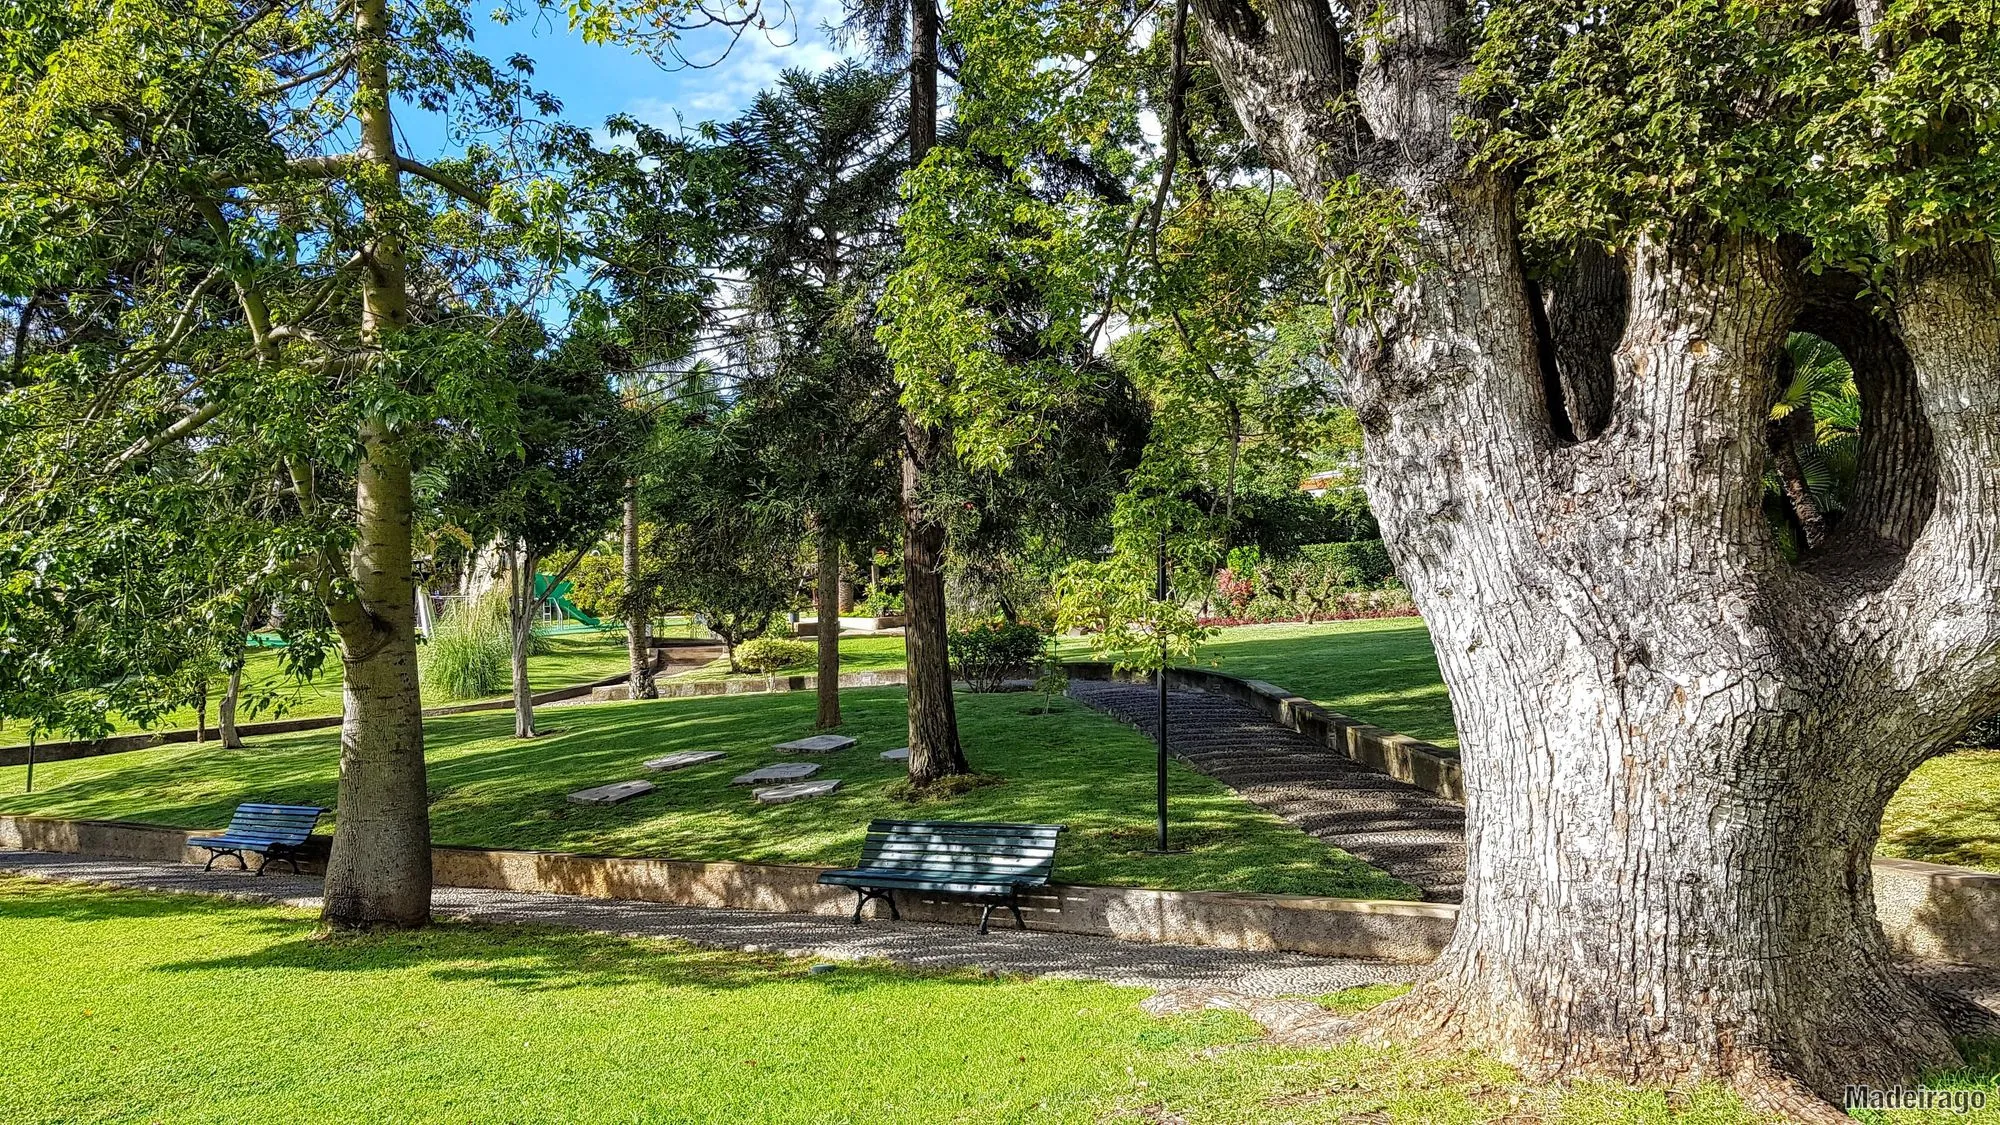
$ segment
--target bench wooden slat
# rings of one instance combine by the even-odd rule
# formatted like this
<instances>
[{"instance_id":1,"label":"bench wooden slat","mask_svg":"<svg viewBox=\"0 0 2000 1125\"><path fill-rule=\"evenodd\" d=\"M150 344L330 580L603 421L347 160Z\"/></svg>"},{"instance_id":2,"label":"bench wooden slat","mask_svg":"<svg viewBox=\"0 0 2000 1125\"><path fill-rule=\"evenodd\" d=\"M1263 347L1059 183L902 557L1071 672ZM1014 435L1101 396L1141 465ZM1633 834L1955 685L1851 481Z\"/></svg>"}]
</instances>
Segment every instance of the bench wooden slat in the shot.
<instances>
[{"instance_id":1,"label":"bench wooden slat","mask_svg":"<svg viewBox=\"0 0 2000 1125\"><path fill-rule=\"evenodd\" d=\"M870 894L884 898L889 890L910 890L978 896L1010 904L1019 923L1018 894L1021 889L1045 885L1052 876L1056 841L1064 826L989 822L943 822L876 820L868 826L859 867L822 873L821 883L854 887L862 896L856 908L856 922ZM980 932L985 933L991 904L981 918Z\"/></svg>"},{"instance_id":2,"label":"bench wooden slat","mask_svg":"<svg viewBox=\"0 0 2000 1125\"><path fill-rule=\"evenodd\" d=\"M325 810L315 806L246 803L237 807L228 826L218 835L192 838L188 842L191 846L204 848L218 855L250 853L270 858L283 856L290 859L295 869L300 847L308 841Z\"/></svg>"}]
</instances>

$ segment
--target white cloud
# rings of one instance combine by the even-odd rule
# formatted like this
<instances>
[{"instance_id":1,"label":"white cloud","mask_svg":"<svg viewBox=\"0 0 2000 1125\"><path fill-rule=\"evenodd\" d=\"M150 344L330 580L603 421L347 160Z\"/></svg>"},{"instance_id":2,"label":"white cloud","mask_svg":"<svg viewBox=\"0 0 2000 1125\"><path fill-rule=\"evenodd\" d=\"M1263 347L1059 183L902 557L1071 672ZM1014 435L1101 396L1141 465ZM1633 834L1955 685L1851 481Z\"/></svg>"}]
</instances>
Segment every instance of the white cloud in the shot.
<instances>
[{"instance_id":1,"label":"white cloud","mask_svg":"<svg viewBox=\"0 0 2000 1125\"><path fill-rule=\"evenodd\" d=\"M748 30L731 47L725 34L711 32L690 36L684 53L695 62L706 63L721 57L711 66L676 73L677 98L672 101L689 121L726 119L739 113L759 91L771 85L785 69L823 70L852 55L832 47L824 28L840 23L843 13L841 0L799 0L791 5L785 25L764 31ZM665 106L660 99L648 98L639 101ZM627 110L639 116L637 108Z\"/></svg>"}]
</instances>

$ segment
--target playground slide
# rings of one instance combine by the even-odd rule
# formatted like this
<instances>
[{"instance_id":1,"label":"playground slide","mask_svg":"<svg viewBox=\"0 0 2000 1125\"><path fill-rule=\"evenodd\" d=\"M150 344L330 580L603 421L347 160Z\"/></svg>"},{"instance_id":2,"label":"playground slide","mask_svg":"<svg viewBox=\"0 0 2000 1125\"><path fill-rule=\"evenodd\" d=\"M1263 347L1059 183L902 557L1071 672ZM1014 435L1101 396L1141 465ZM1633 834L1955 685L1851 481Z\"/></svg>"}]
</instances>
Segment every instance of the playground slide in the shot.
<instances>
[{"instance_id":1,"label":"playground slide","mask_svg":"<svg viewBox=\"0 0 2000 1125\"><path fill-rule=\"evenodd\" d=\"M587 613L568 600L565 595L573 588L572 583L565 581L555 588L549 600L565 616L588 627L601 627L603 623L599 618ZM550 594L551 576L538 573L535 578L537 598Z\"/></svg>"}]
</instances>

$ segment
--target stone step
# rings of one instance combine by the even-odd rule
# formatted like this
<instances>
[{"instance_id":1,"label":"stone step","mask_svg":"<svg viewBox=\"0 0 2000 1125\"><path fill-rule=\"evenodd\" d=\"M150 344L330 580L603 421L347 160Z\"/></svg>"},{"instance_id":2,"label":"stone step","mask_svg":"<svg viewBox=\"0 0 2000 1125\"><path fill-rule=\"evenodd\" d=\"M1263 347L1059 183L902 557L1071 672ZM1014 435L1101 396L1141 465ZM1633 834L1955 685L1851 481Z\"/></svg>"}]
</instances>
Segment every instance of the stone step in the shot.
<instances>
[{"instance_id":1,"label":"stone step","mask_svg":"<svg viewBox=\"0 0 2000 1125\"><path fill-rule=\"evenodd\" d=\"M582 804L608 805L620 803L653 791L656 787L653 782L642 780L630 780L596 786L571 793L568 799L572 802Z\"/></svg>"}]
</instances>

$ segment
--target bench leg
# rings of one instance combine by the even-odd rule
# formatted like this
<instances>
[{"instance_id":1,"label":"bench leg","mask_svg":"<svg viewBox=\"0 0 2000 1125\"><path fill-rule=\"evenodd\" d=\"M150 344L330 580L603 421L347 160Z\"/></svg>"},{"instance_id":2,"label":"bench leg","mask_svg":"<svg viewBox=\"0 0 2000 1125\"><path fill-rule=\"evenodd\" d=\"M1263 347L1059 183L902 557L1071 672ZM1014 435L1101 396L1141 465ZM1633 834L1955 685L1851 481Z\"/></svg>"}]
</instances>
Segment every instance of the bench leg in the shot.
<instances>
[{"instance_id":1,"label":"bench leg","mask_svg":"<svg viewBox=\"0 0 2000 1125\"><path fill-rule=\"evenodd\" d=\"M987 935L989 931L988 925L992 911L999 903L990 901L983 906L981 920L977 932L981 935Z\"/></svg>"},{"instance_id":2,"label":"bench leg","mask_svg":"<svg viewBox=\"0 0 2000 1125\"><path fill-rule=\"evenodd\" d=\"M892 921L900 921L900 914L890 891L873 888L856 888L857 904L852 920L852 924L859 925L862 920L862 914L866 904L871 899L879 899L889 907Z\"/></svg>"},{"instance_id":3,"label":"bench leg","mask_svg":"<svg viewBox=\"0 0 2000 1125\"><path fill-rule=\"evenodd\" d=\"M1016 921L1018 929L1026 930L1025 920L1021 912L1018 900L1018 891L1010 896L1008 904Z\"/></svg>"},{"instance_id":4,"label":"bench leg","mask_svg":"<svg viewBox=\"0 0 2000 1125\"><path fill-rule=\"evenodd\" d=\"M255 875L261 877L265 870L271 860L271 854L267 852L260 856L260 862L259 866L256 870Z\"/></svg>"}]
</instances>

